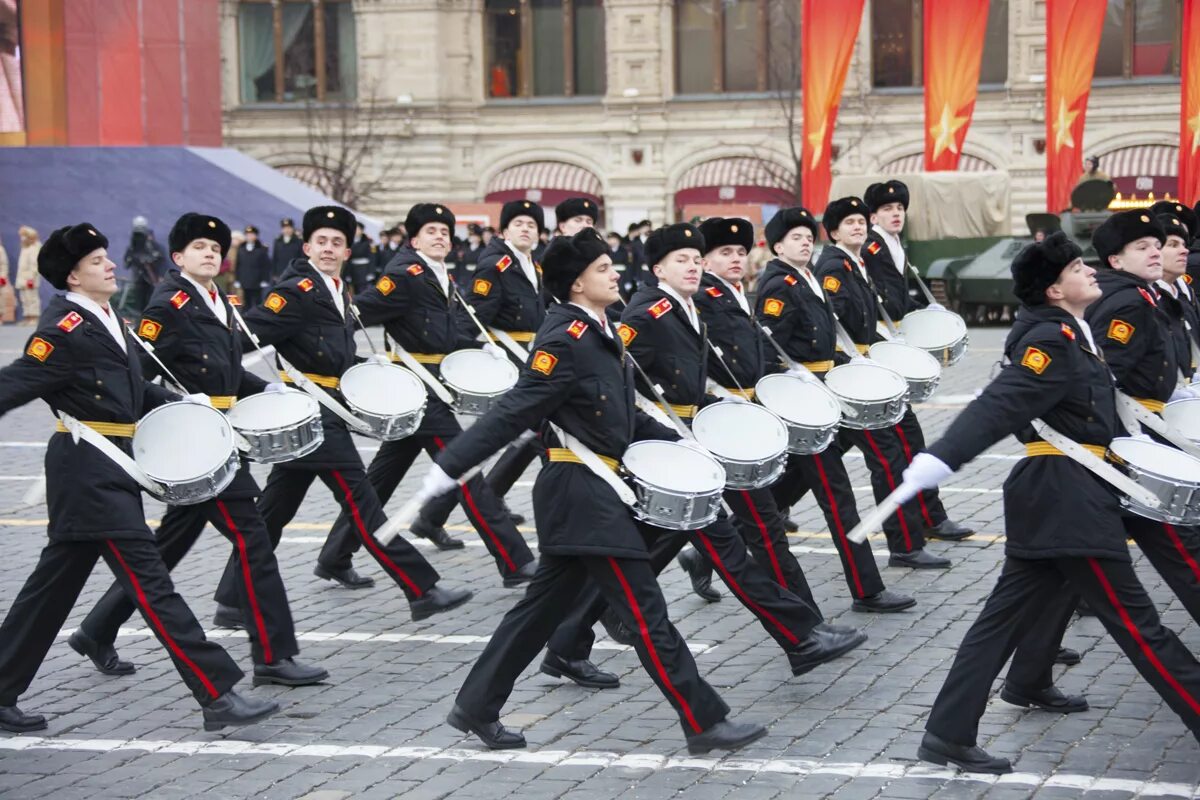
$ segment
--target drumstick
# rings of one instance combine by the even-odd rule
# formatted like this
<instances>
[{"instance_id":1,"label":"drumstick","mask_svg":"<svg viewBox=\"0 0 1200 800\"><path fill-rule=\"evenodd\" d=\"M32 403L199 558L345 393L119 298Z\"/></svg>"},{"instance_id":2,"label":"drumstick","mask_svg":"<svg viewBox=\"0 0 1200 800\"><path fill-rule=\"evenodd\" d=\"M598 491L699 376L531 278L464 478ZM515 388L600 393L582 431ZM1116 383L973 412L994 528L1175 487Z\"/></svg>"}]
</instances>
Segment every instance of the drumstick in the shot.
<instances>
[{"instance_id":1,"label":"drumstick","mask_svg":"<svg viewBox=\"0 0 1200 800\"><path fill-rule=\"evenodd\" d=\"M450 281L449 286L472 320L482 333L486 342L495 345L495 342L491 334L478 317L475 311L471 305L465 301L454 282Z\"/></svg>"},{"instance_id":2,"label":"drumstick","mask_svg":"<svg viewBox=\"0 0 1200 800\"><path fill-rule=\"evenodd\" d=\"M404 529L409 528L424 505L440 495L427 496L423 491L420 491L404 504L395 515L389 517L388 522L374 532L375 537L379 542L385 543ZM466 472L458 480L458 487L462 487L482 470L483 462Z\"/></svg>"},{"instance_id":3,"label":"drumstick","mask_svg":"<svg viewBox=\"0 0 1200 800\"><path fill-rule=\"evenodd\" d=\"M859 411L844 402L830 391L818 377L800 363L791 358L775 339L770 329L760 323L755 318L754 323L776 350L789 370L802 379L819 385L826 390L839 406L843 415L856 418L860 416Z\"/></svg>"},{"instance_id":4,"label":"drumstick","mask_svg":"<svg viewBox=\"0 0 1200 800\"><path fill-rule=\"evenodd\" d=\"M357 308L355 304L351 302L348 306L355 320L366 339L369 347L373 354L385 358L387 357L383 352L378 350L375 346L366 327L362 321Z\"/></svg>"},{"instance_id":5,"label":"drumstick","mask_svg":"<svg viewBox=\"0 0 1200 800\"><path fill-rule=\"evenodd\" d=\"M901 503L895 498L910 485L903 482L899 487L880 502L876 508L861 518L859 523L846 535L849 540L857 544L864 543L870 533L881 526L884 521L899 509Z\"/></svg>"}]
</instances>

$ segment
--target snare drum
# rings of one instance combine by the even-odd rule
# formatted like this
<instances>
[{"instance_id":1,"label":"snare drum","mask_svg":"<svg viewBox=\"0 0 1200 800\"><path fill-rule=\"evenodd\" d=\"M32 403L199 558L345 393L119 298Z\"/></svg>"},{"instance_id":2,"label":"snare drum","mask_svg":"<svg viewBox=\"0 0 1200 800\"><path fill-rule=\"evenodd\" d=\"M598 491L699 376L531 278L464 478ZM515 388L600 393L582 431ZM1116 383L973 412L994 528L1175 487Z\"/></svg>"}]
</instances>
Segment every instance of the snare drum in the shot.
<instances>
[{"instance_id":1,"label":"snare drum","mask_svg":"<svg viewBox=\"0 0 1200 800\"><path fill-rule=\"evenodd\" d=\"M464 349L448 354L440 365L440 377L456 394L455 411L462 414L477 416L485 414L492 409L503 395L517 383L520 371L510 360L497 358L481 349Z\"/></svg>"},{"instance_id":2,"label":"snare drum","mask_svg":"<svg viewBox=\"0 0 1200 800\"><path fill-rule=\"evenodd\" d=\"M765 376L755 385L755 397L764 406L782 419L788 430L787 452L802 455L810 455L822 452L830 445L841 422L841 409L833 395L820 383L805 380L793 375L780 373Z\"/></svg>"},{"instance_id":3,"label":"snare drum","mask_svg":"<svg viewBox=\"0 0 1200 800\"><path fill-rule=\"evenodd\" d=\"M1109 457L1127 476L1159 498L1163 504L1159 510L1150 509L1125 496L1121 497L1122 506L1140 516L1179 525L1194 525L1200 523L1200 460L1172 447L1155 442L1131 438L1116 438L1109 444Z\"/></svg>"},{"instance_id":4,"label":"snare drum","mask_svg":"<svg viewBox=\"0 0 1200 800\"><path fill-rule=\"evenodd\" d=\"M969 341L966 323L959 315L946 310L932 309L922 309L907 314L898 324L905 343L929 352L933 356L944 366L949 366L958 362L966 353Z\"/></svg>"},{"instance_id":5,"label":"snare drum","mask_svg":"<svg viewBox=\"0 0 1200 800\"><path fill-rule=\"evenodd\" d=\"M908 383L898 372L883 365L864 361L858 361L832 368L826 375L825 385L842 404L844 408L841 423L843 427L859 430L872 430L894 426L902 419L907 407Z\"/></svg>"},{"instance_id":6,"label":"snare drum","mask_svg":"<svg viewBox=\"0 0 1200 800\"><path fill-rule=\"evenodd\" d=\"M1170 427L1178 431L1191 441L1200 443L1200 398L1188 398L1167 403L1162 413L1164 419Z\"/></svg>"},{"instance_id":7,"label":"snare drum","mask_svg":"<svg viewBox=\"0 0 1200 800\"><path fill-rule=\"evenodd\" d=\"M692 426L695 437L726 469L726 489L746 490L759 489L774 483L782 473L786 465L789 438L787 428L782 420L763 406L749 403L721 402L706 406L696 414Z\"/></svg>"},{"instance_id":8,"label":"snare drum","mask_svg":"<svg viewBox=\"0 0 1200 800\"><path fill-rule=\"evenodd\" d=\"M355 416L370 426L372 436L384 441L393 441L412 435L420 425L426 405L426 388L414 373L397 365L366 362L352 367L341 377L340 388L347 405Z\"/></svg>"},{"instance_id":9,"label":"snare drum","mask_svg":"<svg viewBox=\"0 0 1200 800\"><path fill-rule=\"evenodd\" d=\"M188 402L171 402L153 409L139 421L132 443L134 460L146 475L164 487L164 492L158 498L171 505L189 505L201 503L216 497L232 483L240 466L240 459L234 443L233 428L223 413L209 406Z\"/></svg>"},{"instance_id":10,"label":"snare drum","mask_svg":"<svg viewBox=\"0 0 1200 800\"><path fill-rule=\"evenodd\" d=\"M908 402L917 403L927 400L935 391L940 380L941 367L937 359L924 350L909 344L893 341L884 341L871 345L868 352L870 359L897 372L906 379L909 389Z\"/></svg>"},{"instance_id":11,"label":"snare drum","mask_svg":"<svg viewBox=\"0 0 1200 800\"><path fill-rule=\"evenodd\" d=\"M260 463L271 464L295 460L311 453L320 447L324 439L319 403L306 393L290 389L283 392L264 392L239 400L226 415L235 430L247 440L251 448L247 455L250 460Z\"/></svg>"},{"instance_id":12,"label":"snare drum","mask_svg":"<svg viewBox=\"0 0 1200 800\"><path fill-rule=\"evenodd\" d=\"M641 441L628 446L623 459L623 467L631 478L637 499L633 512L636 518L658 527L673 530L691 530L706 526L716 520L721 509L721 496L726 482L726 471L717 460L685 445L664 441Z\"/></svg>"}]
</instances>

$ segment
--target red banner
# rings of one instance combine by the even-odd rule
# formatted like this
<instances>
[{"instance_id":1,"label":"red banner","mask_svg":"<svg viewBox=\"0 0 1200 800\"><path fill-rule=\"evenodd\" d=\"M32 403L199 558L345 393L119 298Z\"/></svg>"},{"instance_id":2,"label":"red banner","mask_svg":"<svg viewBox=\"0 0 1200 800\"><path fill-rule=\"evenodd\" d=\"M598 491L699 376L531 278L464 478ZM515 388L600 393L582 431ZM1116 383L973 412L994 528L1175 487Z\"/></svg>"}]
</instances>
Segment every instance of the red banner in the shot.
<instances>
[{"instance_id":1,"label":"red banner","mask_svg":"<svg viewBox=\"0 0 1200 800\"><path fill-rule=\"evenodd\" d=\"M1069 207L1071 192L1082 173L1082 139L1088 98L1107 4L1107 0L1047 0L1047 54L1046 103L1047 211L1056 213Z\"/></svg>"},{"instance_id":2,"label":"red banner","mask_svg":"<svg viewBox=\"0 0 1200 800\"><path fill-rule=\"evenodd\" d=\"M990 0L925 0L923 12L923 54L925 93L925 143L924 166L927 171L954 171L958 167L962 144L966 137L976 100Z\"/></svg>"},{"instance_id":3,"label":"red banner","mask_svg":"<svg viewBox=\"0 0 1200 800\"><path fill-rule=\"evenodd\" d=\"M804 206L819 215L827 203L831 181L831 145L841 95L861 20L865 0L841 0L835 3L824 0L803 0L801 30L803 120L802 127L802 198Z\"/></svg>"},{"instance_id":4,"label":"red banner","mask_svg":"<svg viewBox=\"0 0 1200 800\"><path fill-rule=\"evenodd\" d=\"M1191 204L1200 202L1200 0L1184 0L1181 51L1181 132L1178 194L1182 201Z\"/></svg>"}]
</instances>

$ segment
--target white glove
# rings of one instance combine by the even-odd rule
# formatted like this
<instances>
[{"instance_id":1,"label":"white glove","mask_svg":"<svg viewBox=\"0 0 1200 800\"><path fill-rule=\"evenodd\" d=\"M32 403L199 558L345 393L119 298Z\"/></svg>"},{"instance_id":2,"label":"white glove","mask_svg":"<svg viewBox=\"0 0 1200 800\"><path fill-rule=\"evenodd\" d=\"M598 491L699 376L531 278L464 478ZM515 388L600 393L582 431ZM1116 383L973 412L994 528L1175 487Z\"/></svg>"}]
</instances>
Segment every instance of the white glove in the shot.
<instances>
[{"instance_id":1,"label":"white glove","mask_svg":"<svg viewBox=\"0 0 1200 800\"><path fill-rule=\"evenodd\" d=\"M487 342L482 345L482 349L493 357L499 360L507 360L508 358L506 351L501 346L491 342Z\"/></svg>"},{"instance_id":2,"label":"white glove","mask_svg":"<svg viewBox=\"0 0 1200 800\"><path fill-rule=\"evenodd\" d=\"M420 492L422 496L432 499L457 488L458 482L449 476L440 466L435 463L431 466L429 471L424 478Z\"/></svg>"},{"instance_id":3,"label":"white glove","mask_svg":"<svg viewBox=\"0 0 1200 800\"><path fill-rule=\"evenodd\" d=\"M282 382L274 382L272 383L268 383L264 389L264 393L284 393L288 391L288 388L286 384Z\"/></svg>"},{"instance_id":4,"label":"white glove","mask_svg":"<svg viewBox=\"0 0 1200 800\"><path fill-rule=\"evenodd\" d=\"M928 453L923 452L917 454L903 474L903 483L915 486L917 491L936 488L943 481L953 474L953 470L938 458Z\"/></svg>"},{"instance_id":5,"label":"white glove","mask_svg":"<svg viewBox=\"0 0 1200 800\"><path fill-rule=\"evenodd\" d=\"M749 402L746 398L740 395L735 393L731 393L728 397L722 398L724 401L744 404Z\"/></svg>"},{"instance_id":6,"label":"white glove","mask_svg":"<svg viewBox=\"0 0 1200 800\"><path fill-rule=\"evenodd\" d=\"M925 307L928 309L946 311L945 307L939 303L935 302L931 302Z\"/></svg>"},{"instance_id":7,"label":"white glove","mask_svg":"<svg viewBox=\"0 0 1200 800\"><path fill-rule=\"evenodd\" d=\"M182 400L188 402L204 406L212 407L212 403L207 395L202 393L192 393L183 396Z\"/></svg>"},{"instance_id":8,"label":"white glove","mask_svg":"<svg viewBox=\"0 0 1200 800\"><path fill-rule=\"evenodd\" d=\"M384 354L373 354L367 358L367 362L383 365L389 365L392 363L390 357Z\"/></svg>"}]
</instances>

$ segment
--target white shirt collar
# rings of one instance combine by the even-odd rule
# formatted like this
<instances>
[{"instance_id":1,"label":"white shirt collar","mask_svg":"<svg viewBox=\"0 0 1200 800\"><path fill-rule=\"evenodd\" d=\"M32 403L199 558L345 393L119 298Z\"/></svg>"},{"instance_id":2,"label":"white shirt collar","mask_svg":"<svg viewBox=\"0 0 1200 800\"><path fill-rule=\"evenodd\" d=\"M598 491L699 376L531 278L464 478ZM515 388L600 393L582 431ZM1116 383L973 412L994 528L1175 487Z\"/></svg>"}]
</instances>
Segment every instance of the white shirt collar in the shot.
<instances>
[{"instance_id":1,"label":"white shirt collar","mask_svg":"<svg viewBox=\"0 0 1200 800\"><path fill-rule=\"evenodd\" d=\"M736 287L722 277L713 273L709 273L728 288L739 304L742 309L747 315L751 315L750 307L747 299L744 290Z\"/></svg>"},{"instance_id":2,"label":"white shirt collar","mask_svg":"<svg viewBox=\"0 0 1200 800\"><path fill-rule=\"evenodd\" d=\"M874 225L872 229L880 235L888 249L897 270L902 274L905 272L906 264L906 256L899 237L885 230L880 225Z\"/></svg>"},{"instance_id":3,"label":"white shirt collar","mask_svg":"<svg viewBox=\"0 0 1200 800\"><path fill-rule=\"evenodd\" d=\"M446 267L443 262L436 262L420 251L416 251L420 257L432 270L441 287L443 294L449 297L449 281Z\"/></svg>"},{"instance_id":4,"label":"white shirt collar","mask_svg":"<svg viewBox=\"0 0 1200 800\"><path fill-rule=\"evenodd\" d=\"M799 275L807 284L817 298L824 302L826 298L810 267L799 268L781 260L779 261Z\"/></svg>"},{"instance_id":5,"label":"white shirt collar","mask_svg":"<svg viewBox=\"0 0 1200 800\"><path fill-rule=\"evenodd\" d=\"M509 249L515 254L518 262L521 266L524 274L534 288L538 287L537 273L532 258L532 254L524 254L515 247L509 245Z\"/></svg>"},{"instance_id":6,"label":"white shirt collar","mask_svg":"<svg viewBox=\"0 0 1200 800\"><path fill-rule=\"evenodd\" d=\"M671 297L675 299L682 307L686 315L694 330L699 333L700 330L698 316L695 308L690 299L685 299L668 285L665 281L660 281L659 288Z\"/></svg>"},{"instance_id":7,"label":"white shirt collar","mask_svg":"<svg viewBox=\"0 0 1200 800\"><path fill-rule=\"evenodd\" d=\"M1175 283L1181 294L1190 299L1192 297L1192 293L1186 280L1181 277Z\"/></svg>"},{"instance_id":8,"label":"white shirt collar","mask_svg":"<svg viewBox=\"0 0 1200 800\"><path fill-rule=\"evenodd\" d=\"M323 281L341 315L345 318L346 312L344 297L339 284L344 285L343 279L339 278L336 285L332 277L317 269L314 264L314 269Z\"/></svg>"},{"instance_id":9,"label":"white shirt collar","mask_svg":"<svg viewBox=\"0 0 1200 800\"><path fill-rule=\"evenodd\" d=\"M1161 279L1155 282L1160 288L1164 290L1173 297L1178 297L1178 289L1176 285Z\"/></svg>"},{"instance_id":10,"label":"white shirt collar","mask_svg":"<svg viewBox=\"0 0 1200 800\"><path fill-rule=\"evenodd\" d=\"M127 352L127 347L123 325L116 312L110 305L108 311L93 300L81 294L73 292L66 292L66 299L78 305L98 318L120 346L123 352Z\"/></svg>"},{"instance_id":11,"label":"white shirt collar","mask_svg":"<svg viewBox=\"0 0 1200 800\"><path fill-rule=\"evenodd\" d=\"M1099 352L1096 346L1090 326L1085 320L1075 317L1075 320L1079 329L1083 332L1084 336L1087 340L1091 350L1094 352Z\"/></svg>"},{"instance_id":12,"label":"white shirt collar","mask_svg":"<svg viewBox=\"0 0 1200 800\"><path fill-rule=\"evenodd\" d=\"M180 274L195 287L208 308L220 322L228 327L228 323L227 311L218 291L215 296L189 275L181 271Z\"/></svg>"},{"instance_id":13,"label":"white shirt collar","mask_svg":"<svg viewBox=\"0 0 1200 800\"><path fill-rule=\"evenodd\" d=\"M611 339L613 335L612 326L603 316L597 314L592 310L578 303L572 302L568 304L584 311L592 320L596 322L599 329Z\"/></svg>"}]
</instances>

